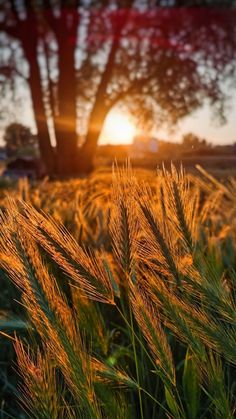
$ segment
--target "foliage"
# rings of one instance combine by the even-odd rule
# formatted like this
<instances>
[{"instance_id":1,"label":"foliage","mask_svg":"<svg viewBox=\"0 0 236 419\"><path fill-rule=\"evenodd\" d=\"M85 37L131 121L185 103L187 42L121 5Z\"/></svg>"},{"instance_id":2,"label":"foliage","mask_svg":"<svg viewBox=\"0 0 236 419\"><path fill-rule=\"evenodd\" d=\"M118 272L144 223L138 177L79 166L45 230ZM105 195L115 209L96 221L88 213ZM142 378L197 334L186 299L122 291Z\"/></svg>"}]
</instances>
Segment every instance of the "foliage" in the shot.
<instances>
[{"instance_id":1,"label":"foliage","mask_svg":"<svg viewBox=\"0 0 236 419\"><path fill-rule=\"evenodd\" d=\"M65 182L44 183L31 189L25 181L20 183L18 193L3 202L0 239L1 272L5 279L11 279L19 290L25 313L20 315L27 322L28 332L13 334L19 372L24 382L24 391L20 387L21 397L29 417L44 418L208 418L233 418L235 411L235 281L236 277L235 243L236 235L235 214L236 184L233 178L223 185L201 169L203 177L194 177L172 167L170 172L163 168L155 176L144 171L136 174L129 167L115 171L112 176L99 172L90 178Z\"/></svg>"},{"instance_id":2,"label":"foliage","mask_svg":"<svg viewBox=\"0 0 236 419\"><path fill-rule=\"evenodd\" d=\"M190 149L191 148L199 149L200 148L211 148L211 144L207 143L208 142L204 139L200 138L196 135L192 133L187 133L182 137L182 141L183 147Z\"/></svg>"},{"instance_id":3,"label":"foliage","mask_svg":"<svg viewBox=\"0 0 236 419\"><path fill-rule=\"evenodd\" d=\"M29 128L19 123L14 122L16 123L12 123L6 127L4 135L4 141L6 149L7 155L9 158L18 156L23 155L34 155L37 150L37 139L31 132Z\"/></svg>"},{"instance_id":4,"label":"foliage","mask_svg":"<svg viewBox=\"0 0 236 419\"><path fill-rule=\"evenodd\" d=\"M3 34L0 39L4 53L0 58L0 72L5 88L2 95L3 100L9 91L16 89L24 91L28 85L32 99L32 108L35 118L41 154L49 173L71 174L79 170L84 174L91 170L99 136L108 112L115 106L124 107L137 117L138 123L154 125L159 128L162 122L175 122L203 105L206 99L221 120L225 120L228 98L225 87L226 83L234 84L236 69L235 60L236 37L234 0L218 0L217 5L226 7L216 9L209 0L175 0L171 1L133 0L98 1L88 0L23 1L5 0L1 5L0 30ZM78 151L77 134L86 140ZM54 140L55 147L50 143L50 138Z\"/></svg>"}]
</instances>

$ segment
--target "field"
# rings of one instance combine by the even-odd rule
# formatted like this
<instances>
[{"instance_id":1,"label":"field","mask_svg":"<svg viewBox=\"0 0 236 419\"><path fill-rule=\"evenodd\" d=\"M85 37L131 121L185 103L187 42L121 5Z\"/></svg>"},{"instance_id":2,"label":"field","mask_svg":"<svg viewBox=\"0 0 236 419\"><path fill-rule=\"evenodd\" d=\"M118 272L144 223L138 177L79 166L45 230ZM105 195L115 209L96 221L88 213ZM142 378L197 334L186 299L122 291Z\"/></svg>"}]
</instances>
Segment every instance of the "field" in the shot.
<instances>
[{"instance_id":1,"label":"field","mask_svg":"<svg viewBox=\"0 0 236 419\"><path fill-rule=\"evenodd\" d=\"M220 181L200 168L198 175L171 166L169 169L132 171L130 167L96 172L88 178L50 182L46 180L34 185L22 180L17 185L0 190L1 221L0 234L0 279L1 283L0 308L0 382L0 418L73 418L140 419L171 418L178 419L231 418L235 416L236 306L236 181L234 177Z\"/></svg>"}]
</instances>

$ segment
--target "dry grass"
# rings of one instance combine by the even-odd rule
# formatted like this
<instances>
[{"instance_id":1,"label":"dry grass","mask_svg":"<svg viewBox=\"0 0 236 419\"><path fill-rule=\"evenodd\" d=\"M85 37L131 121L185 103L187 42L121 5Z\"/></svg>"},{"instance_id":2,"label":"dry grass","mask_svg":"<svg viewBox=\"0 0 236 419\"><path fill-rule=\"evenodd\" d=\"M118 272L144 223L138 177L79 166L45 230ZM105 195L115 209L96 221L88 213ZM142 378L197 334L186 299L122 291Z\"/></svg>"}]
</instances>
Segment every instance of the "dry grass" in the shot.
<instances>
[{"instance_id":1,"label":"dry grass","mask_svg":"<svg viewBox=\"0 0 236 419\"><path fill-rule=\"evenodd\" d=\"M233 178L222 184L204 172L201 178L185 174L183 169L159 170L156 175L148 172L133 173L130 167L114 170L113 175L98 173L87 179L53 183L45 182L32 189L25 180L18 185L18 192L3 201L0 238L1 272L20 289L25 319L31 324L27 340L19 336L14 338L19 370L25 384L20 394L29 417L44 418L208 418L233 418L235 413L235 399L236 327L235 294L236 274L235 270L236 216L235 212L236 184Z\"/></svg>"}]
</instances>

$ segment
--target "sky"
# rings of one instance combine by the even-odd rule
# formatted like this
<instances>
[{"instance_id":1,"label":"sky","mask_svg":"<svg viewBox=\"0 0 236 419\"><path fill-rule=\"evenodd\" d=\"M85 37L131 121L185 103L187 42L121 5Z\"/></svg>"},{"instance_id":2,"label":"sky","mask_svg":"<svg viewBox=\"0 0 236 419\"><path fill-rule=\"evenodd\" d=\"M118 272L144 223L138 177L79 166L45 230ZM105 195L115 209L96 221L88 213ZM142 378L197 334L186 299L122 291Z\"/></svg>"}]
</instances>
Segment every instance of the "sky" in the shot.
<instances>
[{"instance_id":1,"label":"sky","mask_svg":"<svg viewBox=\"0 0 236 419\"><path fill-rule=\"evenodd\" d=\"M236 87L232 93L231 110L228 112L227 121L224 125L219 126L218 122L212 120L212 113L207 105L179 122L177 126L170 132L166 129L159 127L152 134L161 139L171 141L180 141L183 135L190 132L199 136L214 144L228 144L236 142ZM100 138L99 144L114 143L112 144L127 143L131 143L134 135L139 133L127 115L117 114L117 110L112 110L108 116ZM0 145L3 145L3 137L5 126L10 122L19 122L31 128L33 133L37 133L31 107L30 93L28 88L23 87L19 94L22 96L22 106L15 105L15 118L7 121L2 121L0 116ZM22 52L19 52L21 59Z\"/></svg>"},{"instance_id":2,"label":"sky","mask_svg":"<svg viewBox=\"0 0 236 419\"><path fill-rule=\"evenodd\" d=\"M171 139L174 141L180 140L184 134L191 132L197 135L202 138L204 138L213 144L230 144L236 142L236 91L231 101L231 108L227 115L227 124L221 125L212 119L212 112L209 106L205 106L191 115L182 120L171 135ZM160 138L166 139L170 138L168 132L160 130L159 134Z\"/></svg>"},{"instance_id":3,"label":"sky","mask_svg":"<svg viewBox=\"0 0 236 419\"><path fill-rule=\"evenodd\" d=\"M236 142L236 92L232 102L232 107L227 116L227 122L223 125L221 125L212 119L212 112L208 106L206 106L183 119L170 132L168 129L162 128L156 130L151 134L159 139L169 141L177 142L181 141L183 135L191 132L205 139L213 144L231 144ZM108 117L99 141L100 144L120 144L131 143L133 135L139 134L127 116L119 113L118 118L115 111L111 111Z\"/></svg>"},{"instance_id":4,"label":"sky","mask_svg":"<svg viewBox=\"0 0 236 419\"><path fill-rule=\"evenodd\" d=\"M207 105L185 118L181 120L171 133L166 129L161 128L156 130L153 134L159 139L173 141L181 141L182 136L187 133L191 132L205 139L213 144L228 144L236 142L236 91L234 91L231 101L231 108L227 115L227 123L221 126L217 122L212 120L212 112ZM132 142L133 136L139 133L131 120L127 115L123 114L116 110L112 110L107 117L103 130L100 137L99 144L127 144ZM18 108L16 115L16 121L24 124L30 127L34 134L36 131L33 116L30 104L30 99L26 93L24 100L25 106ZM4 144L3 143L4 123L1 124L0 131L0 145Z\"/></svg>"},{"instance_id":5,"label":"sky","mask_svg":"<svg viewBox=\"0 0 236 419\"><path fill-rule=\"evenodd\" d=\"M227 112L227 121L225 124L221 124L215 119L213 119L212 110L208 105L206 105L180 121L171 131L165 128L156 129L152 134L159 139L169 141L177 142L181 141L183 135L191 132L205 139L213 144L231 144L236 142L236 89L231 93L231 97L229 110ZM115 111L111 111L107 118L107 120L100 138L100 144L106 144L111 143L115 144L132 142L132 136L139 133L134 128L132 123L129 119L127 115L123 115L123 124L122 124L120 112L118 118L116 117ZM119 137L125 129L126 126L127 135L123 135L123 141L119 139ZM115 131L111 139L112 123L117 133Z\"/></svg>"}]
</instances>

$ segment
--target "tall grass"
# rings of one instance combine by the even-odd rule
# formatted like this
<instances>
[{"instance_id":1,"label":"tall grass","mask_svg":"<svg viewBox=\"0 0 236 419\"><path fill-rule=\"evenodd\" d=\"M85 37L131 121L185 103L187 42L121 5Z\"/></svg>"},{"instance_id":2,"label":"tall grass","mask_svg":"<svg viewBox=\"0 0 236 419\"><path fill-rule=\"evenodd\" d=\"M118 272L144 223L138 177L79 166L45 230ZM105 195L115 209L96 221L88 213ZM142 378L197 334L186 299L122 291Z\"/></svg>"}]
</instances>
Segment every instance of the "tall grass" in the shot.
<instances>
[{"instance_id":1,"label":"tall grass","mask_svg":"<svg viewBox=\"0 0 236 419\"><path fill-rule=\"evenodd\" d=\"M135 175L130 168L113 171L111 189L108 181L99 174L87 180L75 181L70 183L73 205L69 205L67 185L54 184L50 195L47 183L32 191L25 183L21 184L18 197L7 197L1 216L0 249L2 274L14 283L20 291L20 302L28 324L32 324L27 337L13 336L17 360L17 368L24 382L20 389L21 401L29 417L42 418L213 418L233 418L235 414L236 315L235 306L235 215L236 185L233 179L223 185L204 172L202 178L187 176L181 168L178 172L173 166L170 171L163 169L158 171L157 176Z\"/></svg>"}]
</instances>

